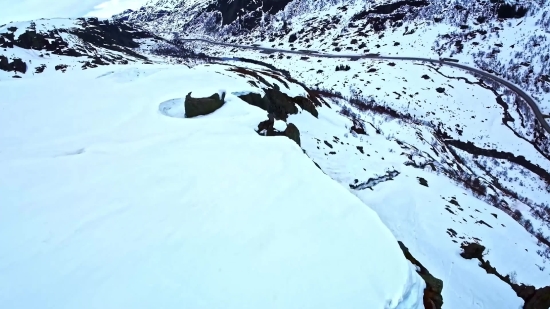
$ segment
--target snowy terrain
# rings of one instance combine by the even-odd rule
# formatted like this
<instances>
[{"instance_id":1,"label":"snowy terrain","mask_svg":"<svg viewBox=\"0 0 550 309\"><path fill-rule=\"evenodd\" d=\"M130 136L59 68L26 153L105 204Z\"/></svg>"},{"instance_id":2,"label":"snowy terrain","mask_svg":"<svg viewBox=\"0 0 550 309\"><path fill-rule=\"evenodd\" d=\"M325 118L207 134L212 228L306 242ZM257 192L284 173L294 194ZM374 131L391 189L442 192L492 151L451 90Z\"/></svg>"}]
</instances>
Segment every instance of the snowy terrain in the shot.
<instances>
[{"instance_id":1,"label":"snowy terrain","mask_svg":"<svg viewBox=\"0 0 550 309\"><path fill-rule=\"evenodd\" d=\"M265 138L254 132L255 125L265 118L265 113L230 94L253 91L245 80L225 75L223 66L202 66L191 70L182 66L142 66L102 68L54 76L1 82L0 91L5 94L0 106L0 163L0 308L157 308L336 308L420 308L424 283L405 259L394 237L372 210L319 170L294 142L284 137ZM167 117L163 102L183 97L190 91L196 96L205 96L218 91L221 86L227 91L226 104L214 114L193 119ZM63 98L44 99L44 93L61 93Z\"/></svg>"},{"instance_id":2,"label":"snowy terrain","mask_svg":"<svg viewBox=\"0 0 550 309\"><path fill-rule=\"evenodd\" d=\"M175 36L205 38L248 45L347 54L375 53L433 58L450 57L510 80L532 95L545 113L550 113L549 76L547 65L548 5L544 0L531 2L526 15L510 17L498 10L499 0L486 5L468 1L438 2L392 7L381 1L291 1L271 15L254 6L260 2L220 0L221 8L208 1L152 0L143 8L118 15L116 21L85 19L44 20L0 26L0 45L34 27L53 43L42 49L4 46L0 53L10 61L21 59L30 69L26 72L3 71L0 62L0 275L0 307L104 307L283 308L421 308L424 283L402 256L395 239L400 240L435 277L443 280L443 308L523 308L524 302L509 285L460 255L462 243L475 242L487 247L484 258L509 280L539 288L550 285L550 247L540 241L550 237L550 135L536 126L531 109L509 89L459 69L420 62L315 58L309 55L270 54L193 42L182 47L216 58L165 57L156 48ZM322 94L317 119L304 110L274 124L282 132L290 122L298 126L302 149L285 136L263 137L254 132L267 113L238 99L245 93L262 93L266 84L277 85L290 96ZM210 115L185 120L183 101L190 91L194 97L209 96L224 89L227 93L225 106ZM116 27L128 40L113 39ZM233 10L244 3L251 4L245 10ZM83 55L68 55L71 48Z\"/></svg>"}]
</instances>

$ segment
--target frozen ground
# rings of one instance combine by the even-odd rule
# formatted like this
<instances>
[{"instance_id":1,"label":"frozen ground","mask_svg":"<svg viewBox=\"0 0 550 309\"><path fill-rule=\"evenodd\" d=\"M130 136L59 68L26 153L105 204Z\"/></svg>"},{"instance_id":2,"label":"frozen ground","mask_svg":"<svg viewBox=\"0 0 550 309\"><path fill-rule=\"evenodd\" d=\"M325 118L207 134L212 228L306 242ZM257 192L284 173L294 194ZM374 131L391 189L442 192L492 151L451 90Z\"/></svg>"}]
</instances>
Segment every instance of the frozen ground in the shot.
<instances>
[{"instance_id":1,"label":"frozen ground","mask_svg":"<svg viewBox=\"0 0 550 309\"><path fill-rule=\"evenodd\" d=\"M394 237L375 212L319 170L295 143L285 137L265 138L254 132L256 125L266 117L264 112L243 102L230 93L254 90L245 80L225 75L223 66L204 66L193 68L148 65L127 67L115 66L28 79L3 81L0 85L0 92L4 94L0 106L0 306L4 308L312 308L421 308L424 283L405 259ZM212 94L223 88L228 92L226 104L212 115L191 119L167 117L166 106L177 107L188 92L198 97Z\"/></svg>"}]
</instances>

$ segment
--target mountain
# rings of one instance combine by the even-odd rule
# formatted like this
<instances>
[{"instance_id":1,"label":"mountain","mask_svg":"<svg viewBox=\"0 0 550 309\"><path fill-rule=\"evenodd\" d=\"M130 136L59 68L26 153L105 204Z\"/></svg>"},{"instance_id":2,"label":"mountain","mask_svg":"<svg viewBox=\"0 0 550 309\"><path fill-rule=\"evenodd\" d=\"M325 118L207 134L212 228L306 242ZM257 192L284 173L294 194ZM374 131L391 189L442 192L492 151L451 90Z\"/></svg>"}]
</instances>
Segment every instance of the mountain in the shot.
<instances>
[{"instance_id":1,"label":"mountain","mask_svg":"<svg viewBox=\"0 0 550 309\"><path fill-rule=\"evenodd\" d=\"M0 74L16 77L22 77L21 74L38 74L55 70L64 72L68 70L93 68L104 65L117 64L140 63L150 62L148 58L136 50L159 41L158 37L148 32L122 22L105 20L99 20L95 18L80 18L78 19L52 19L13 23L0 26L0 48L4 49L0 56Z\"/></svg>"},{"instance_id":2,"label":"mountain","mask_svg":"<svg viewBox=\"0 0 550 309\"><path fill-rule=\"evenodd\" d=\"M205 1L151 0L138 11L129 10L110 19L45 20L1 26L5 72L0 71L1 131L0 200L2 215L0 269L11 269L3 283L15 292L0 297L3 307L76 306L168 307L387 308L549 308L550 240L550 136L525 96L532 98L544 116L550 113L547 59L548 7L547 1L518 2L490 1L274 1ZM44 74L19 71L18 67L46 64ZM524 96L489 76L504 78L525 91ZM25 247L8 235L24 235ZM24 43L39 33L39 44ZM68 302L64 288L75 293ZM454 68L451 63L465 64L466 69ZM36 298L22 297L30 290ZM103 65L91 62L99 56Z\"/></svg>"}]
</instances>

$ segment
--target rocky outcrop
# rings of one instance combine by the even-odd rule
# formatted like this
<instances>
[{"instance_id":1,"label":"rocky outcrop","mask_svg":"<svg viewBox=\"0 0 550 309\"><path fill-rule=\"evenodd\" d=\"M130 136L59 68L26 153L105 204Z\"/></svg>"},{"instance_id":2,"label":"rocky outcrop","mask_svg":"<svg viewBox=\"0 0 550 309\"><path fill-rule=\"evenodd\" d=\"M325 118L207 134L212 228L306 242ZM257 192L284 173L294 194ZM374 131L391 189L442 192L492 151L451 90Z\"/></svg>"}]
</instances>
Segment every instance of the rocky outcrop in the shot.
<instances>
[{"instance_id":1,"label":"rocky outcrop","mask_svg":"<svg viewBox=\"0 0 550 309\"><path fill-rule=\"evenodd\" d=\"M195 98L191 97L191 92L186 97L184 102L185 106L185 112L186 118L190 118L202 115L206 115L211 113L222 107L224 103L225 93L223 93L221 99L218 93L206 98Z\"/></svg>"},{"instance_id":2,"label":"rocky outcrop","mask_svg":"<svg viewBox=\"0 0 550 309\"><path fill-rule=\"evenodd\" d=\"M298 144L298 146L301 146L300 135L299 129L292 123L288 123L286 129L283 131L279 131L274 128L274 119L270 117L270 119L260 122L258 125L257 133L263 136L285 136L292 140Z\"/></svg>"},{"instance_id":3,"label":"rocky outcrop","mask_svg":"<svg viewBox=\"0 0 550 309\"><path fill-rule=\"evenodd\" d=\"M495 267L492 267L490 261L484 259L483 254L485 247L477 243L463 243L461 247L463 251L460 255L466 259L476 259L480 261L479 266L485 270L488 274L492 274L496 276L501 280L509 285L519 298L520 297L525 301L523 309L546 309L550 308L550 285L539 289L537 289L533 286L523 284L519 284L512 282L509 275L503 276L497 271Z\"/></svg>"},{"instance_id":4,"label":"rocky outcrop","mask_svg":"<svg viewBox=\"0 0 550 309\"><path fill-rule=\"evenodd\" d=\"M10 61L6 56L0 55L0 70L11 72L11 71L23 73L23 74L26 73L27 69L27 64L19 58L15 58Z\"/></svg>"},{"instance_id":5,"label":"rocky outcrop","mask_svg":"<svg viewBox=\"0 0 550 309\"><path fill-rule=\"evenodd\" d=\"M477 243L467 243L469 244L464 244L462 247L463 251L461 254L462 257L466 259L482 259L483 257L483 253L485 249L485 247Z\"/></svg>"},{"instance_id":6,"label":"rocky outcrop","mask_svg":"<svg viewBox=\"0 0 550 309\"><path fill-rule=\"evenodd\" d=\"M39 29L35 22L30 22L24 30L16 27L8 27L0 31L0 48L6 49L17 47L24 49L40 51L39 57L47 56L51 54L64 56L88 58L94 65L121 64L127 64L131 61L145 60L149 59L133 50L140 46L138 39L148 39L160 40L149 32L139 29L132 25L119 21L99 20L95 18L79 18L73 20L67 19L67 27L63 28ZM24 73L27 71L27 65L23 60L14 58L11 62L4 56L0 56L0 70L13 71ZM89 62L83 59L82 63Z\"/></svg>"},{"instance_id":7,"label":"rocky outcrop","mask_svg":"<svg viewBox=\"0 0 550 309\"><path fill-rule=\"evenodd\" d=\"M308 112L314 116L314 117L318 118L318 112L316 108L314 103L309 99L305 97L301 96L297 96L292 98L293 101L304 110Z\"/></svg>"},{"instance_id":8,"label":"rocky outcrop","mask_svg":"<svg viewBox=\"0 0 550 309\"><path fill-rule=\"evenodd\" d=\"M413 265L417 266L417 273L423 278L426 283L426 287L424 291L423 301L425 309L441 309L443 304L443 299L441 294L443 287L443 281L431 275L429 271L416 259L412 255L406 246L402 242L398 241L398 243L404 254L406 259L410 261Z\"/></svg>"},{"instance_id":9,"label":"rocky outcrop","mask_svg":"<svg viewBox=\"0 0 550 309\"><path fill-rule=\"evenodd\" d=\"M239 96L240 99L254 106L256 106L274 115L275 119L286 121L289 114L296 114L299 112L297 105L312 114L313 116L318 117L318 113L313 102L307 98L301 96L291 97L280 91L280 88L276 84L270 89L264 89L265 94L262 98L261 94L251 93Z\"/></svg>"},{"instance_id":10,"label":"rocky outcrop","mask_svg":"<svg viewBox=\"0 0 550 309\"><path fill-rule=\"evenodd\" d=\"M287 126L287 127L283 133L284 136L286 136L297 143L299 147L300 145L301 147L300 134L300 133L298 129L294 124L290 123Z\"/></svg>"},{"instance_id":11,"label":"rocky outcrop","mask_svg":"<svg viewBox=\"0 0 550 309\"><path fill-rule=\"evenodd\" d=\"M207 12L217 12L221 13L221 21L223 25L227 25L239 20L241 21L241 26L246 29L250 30L257 26L261 22L262 12L274 14L284 9L287 4L291 2L291 0L266 0L260 1L238 0L218 0L206 8Z\"/></svg>"}]
</instances>

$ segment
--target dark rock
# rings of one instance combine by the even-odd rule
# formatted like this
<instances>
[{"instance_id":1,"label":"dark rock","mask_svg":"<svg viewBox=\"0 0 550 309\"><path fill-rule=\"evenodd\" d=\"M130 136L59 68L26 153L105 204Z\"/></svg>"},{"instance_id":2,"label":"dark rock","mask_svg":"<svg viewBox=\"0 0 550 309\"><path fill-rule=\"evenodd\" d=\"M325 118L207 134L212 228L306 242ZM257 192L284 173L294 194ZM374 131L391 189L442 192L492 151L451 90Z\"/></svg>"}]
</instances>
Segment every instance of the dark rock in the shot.
<instances>
[{"instance_id":1,"label":"dark rock","mask_svg":"<svg viewBox=\"0 0 550 309\"><path fill-rule=\"evenodd\" d=\"M294 33L289 36L289 40L287 40L291 43L296 41L297 39L297 35Z\"/></svg>"},{"instance_id":2,"label":"dark rock","mask_svg":"<svg viewBox=\"0 0 550 309\"><path fill-rule=\"evenodd\" d=\"M305 97L301 96L293 97L293 101L304 110L305 110L311 114L315 117L318 118L318 112L316 109L315 105L312 101Z\"/></svg>"},{"instance_id":3,"label":"dark rock","mask_svg":"<svg viewBox=\"0 0 550 309\"><path fill-rule=\"evenodd\" d=\"M416 259L412 255L406 246L402 242L398 241L398 243L403 252L406 259L410 261L413 265L417 266L421 270L417 270L418 274L423 278L426 283L426 287L424 291L423 301L425 309L441 309L443 304L443 298L441 294L443 289L443 281L431 275L429 271Z\"/></svg>"},{"instance_id":4,"label":"dark rock","mask_svg":"<svg viewBox=\"0 0 550 309\"><path fill-rule=\"evenodd\" d=\"M274 126L274 119L272 118L270 119L269 119L259 123L258 126L257 132L262 135L267 136L272 136L281 135L280 132L275 131Z\"/></svg>"},{"instance_id":5,"label":"dark rock","mask_svg":"<svg viewBox=\"0 0 550 309\"><path fill-rule=\"evenodd\" d=\"M418 180L421 186L422 185L428 187L429 187L428 184L427 180L421 177L417 177Z\"/></svg>"},{"instance_id":6,"label":"dark rock","mask_svg":"<svg viewBox=\"0 0 550 309\"><path fill-rule=\"evenodd\" d=\"M482 259L483 257L483 253L485 249L485 247L477 243L468 243L461 246L461 247L463 251L460 255L464 258L467 259Z\"/></svg>"},{"instance_id":7,"label":"dark rock","mask_svg":"<svg viewBox=\"0 0 550 309\"><path fill-rule=\"evenodd\" d=\"M287 121L286 120L290 114L297 114L298 112L297 104L305 110L309 112L314 116L317 117L318 113L312 101L303 97L290 97L281 91L277 85L273 85L274 87L270 89L265 89L265 94L262 98L259 94L251 93L239 96L239 98L250 104L261 108L274 115L275 119Z\"/></svg>"},{"instance_id":8,"label":"dark rock","mask_svg":"<svg viewBox=\"0 0 550 309\"><path fill-rule=\"evenodd\" d=\"M287 127L283 133L286 136L297 143L299 145L297 146L301 146L300 135L300 133L298 129L294 124L290 123L288 123Z\"/></svg>"},{"instance_id":9,"label":"dark rock","mask_svg":"<svg viewBox=\"0 0 550 309\"><path fill-rule=\"evenodd\" d=\"M56 71L61 70L64 72L67 68L69 66L64 64L60 64L58 65L57 65L54 67Z\"/></svg>"},{"instance_id":10,"label":"dark rock","mask_svg":"<svg viewBox=\"0 0 550 309\"><path fill-rule=\"evenodd\" d=\"M216 11L221 13L221 19L222 25L228 25L240 19L243 23L243 28L250 30L257 26L261 20L263 13L267 13L274 14L284 9L291 0L266 0L260 1L238 0L218 0L206 8L207 13Z\"/></svg>"},{"instance_id":11,"label":"dark rock","mask_svg":"<svg viewBox=\"0 0 550 309\"><path fill-rule=\"evenodd\" d=\"M41 65L35 68L35 73L38 73L36 74L40 73L44 72L44 71L46 67L46 65L44 64Z\"/></svg>"},{"instance_id":12,"label":"dark rock","mask_svg":"<svg viewBox=\"0 0 550 309\"><path fill-rule=\"evenodd\" d=\"M354 132L357 134L366 135L366 132L363 123L358 120L354 119L353 120L353 125L350 129L350 131Z\"/></svg>"},{"instance_id":13,"label":"dark rock","mask_svg":"<svg viewBox=\"0 0 550 309\"><path fill-rule=\"evenodd\" d=\"M6 71L11 72L9 71L19 72L24 74L27 70L27 64L19 58L15 58L10 62L8 58L6 56L0 55L0 70Z\"/></svg>"},{"instance_id":14,"label":"dark rock","mask_svg":"<svg viewBox=\"0 0 550 309\"><path fill-rule=\"evenodd\" d=\"M523 308L526 309L546 309L550 308L550 286L548 286L541 288L536 290L536 291L532 297L526 302Z\"/></svg>"},{"instance_id":15,"label":"dark rock","mask_svg":"<svg viewBox=\"0 0 550 309\"><path fill-rule=\"evenodd\" d=\"M186 96L185 103L185 114L187 118L190 118L202 115L206 115L211 113L222 107L224 103L224 94L221 99L218 93L206 98L191 98L191 92Z\"/></svg>"},{"instance_id":16,"label":"dark rock","mask_svg":"<svg viewBox=\"0 0 550 309\"><path fill-rule=\"evenodd\" d=\"M2 55L0 55L0 70L7 71L11 71L11 67L8 58Z\"/></svg>"},{"instance_id":17,"label":"dark rock","mask_svg":"<svg viewBox=\"0 0 550 309\"><path fill-rule=\"evenodd\" d=\"M512 288L516 293L517 296L527 301L528 300L532 298L535 294L537 289L533 286L526 285L522 284L514 284L513 283Z\"/></svg>"},{"instance_id":18,"label":"dark rock","mask_svg":"<svg viewBox=\"0 0 550 309\"><path fill-rule=\"evenodd\" d=\"M14 58L11 64L13 69L13 71L20 72L24 74L27 70L27 64L19 58Z\"/></svg>"}]
</instances>

